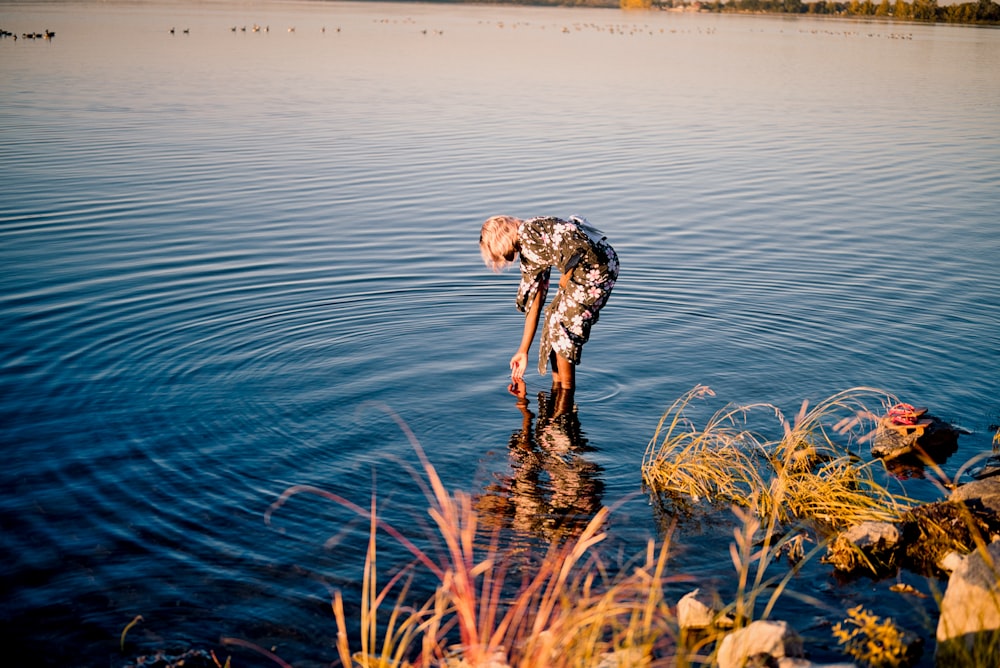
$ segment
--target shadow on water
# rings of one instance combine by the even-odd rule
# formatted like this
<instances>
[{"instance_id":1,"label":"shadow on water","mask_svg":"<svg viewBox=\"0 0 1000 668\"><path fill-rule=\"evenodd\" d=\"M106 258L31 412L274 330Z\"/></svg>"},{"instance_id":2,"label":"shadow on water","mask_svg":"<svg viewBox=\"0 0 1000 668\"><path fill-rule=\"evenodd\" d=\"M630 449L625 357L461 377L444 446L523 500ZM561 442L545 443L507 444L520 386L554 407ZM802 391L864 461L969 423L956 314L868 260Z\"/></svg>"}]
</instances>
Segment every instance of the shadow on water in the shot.
<instances>
[{"instance_id":1,"label":"shadow on water","mask_svg":"<svg viewBox=\"0 0 1000 668\"><path fill-rule=\"evenodd\" d=\"M511 434L508 446L510 470L497 475L475 499L483 523L495 529L503 529L549 541L576 535L583 530L601 507L604 485L601 479L602 468L584 455L595 450L589 443L581 426L572 391L556 390L538 392L536 413L532 411L524 381L511 385L509 390L516 398L516 406L521 415L521 426Z\"/></svg>"}]
</instances>

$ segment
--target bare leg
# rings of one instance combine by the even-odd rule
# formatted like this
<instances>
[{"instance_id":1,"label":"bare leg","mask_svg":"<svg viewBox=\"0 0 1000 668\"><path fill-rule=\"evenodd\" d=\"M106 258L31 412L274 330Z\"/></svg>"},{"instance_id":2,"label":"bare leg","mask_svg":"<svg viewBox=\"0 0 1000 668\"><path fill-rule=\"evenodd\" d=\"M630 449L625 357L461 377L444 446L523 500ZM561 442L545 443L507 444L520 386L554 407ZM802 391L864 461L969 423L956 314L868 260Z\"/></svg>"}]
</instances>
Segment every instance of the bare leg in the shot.
<instances>
[{"instance_id":1,"label":"bare leg","mask_svg":"<svg viewBox=\"0 0 1000 668\"><path fill-rule=\"evenodd\" d=\"M552 357L555 358L553 366L553 379L554 383L558 380L559 385L564 389L571 390L575 389L575 366L567 359L552 352Z\"/></svg>"},{"instance_id":2,"label":"bare leg","mask_svg":"<svg viewBox=\"0 0 1000 668\"><path fill-rule=\"evenodd\" d=\"M561 382L562 378L558 361L558 355L552 350L549 355L549 365L552 377L552 391L554 392L560 389L562 386Z\"/></svg>"},{"instance_id":3,"label":"bare leg","mask_svg":"<svg viewBox=\"0 0 1000 668\"><path fill-rule=\"evenodd\" d=\"M558 417L572 411L575 391L575 366L565 358L552 352L549 359L553 378L553 384L551 392L553 407L553 418Z\"/></svg>"}]
</instances>

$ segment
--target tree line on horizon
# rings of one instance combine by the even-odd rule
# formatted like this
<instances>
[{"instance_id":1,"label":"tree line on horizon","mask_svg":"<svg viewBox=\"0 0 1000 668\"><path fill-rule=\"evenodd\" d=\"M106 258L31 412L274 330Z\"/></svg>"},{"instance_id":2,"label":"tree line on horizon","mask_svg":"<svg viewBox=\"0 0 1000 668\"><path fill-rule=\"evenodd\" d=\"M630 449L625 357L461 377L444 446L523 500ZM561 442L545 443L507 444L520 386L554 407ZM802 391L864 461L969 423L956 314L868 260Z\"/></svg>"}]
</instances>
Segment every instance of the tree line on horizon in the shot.
<instances>
[{"instance_id":1,"label":"tree line on horizon","mask_svg":"<svg viewBox=\"0 0 1000 668\"><path fill-rule=\"evenodd\" d=\"M982 0L939 6L936 0L846 0L818 0L811 2L800 0L456 0L474 2L481 1L506 4L572 6L591 7L619 7L623 9L688 9L719 13L768 13L799 14L850 17L870 17L909 21L936 22L959 24L1000 24L1000 5L990 0Z\"/></svg>"},{"instance_id":2,"label":"tree line on horizon","mask_svg":"<svg viewBox=\"0 0 1000 668\"><path fill-rule=\"evenodd\" d=\"M873 17L912 21L976 24L991 24L1000 23L1000 4L987 0L940 6L936 0L914 0L910 3L903 0L850 0L846 2L835 0L818 0L814 2L804 2L800 0L712 0L697 3L703 11L718 12L809 14L854 17ZM684 0L620 0L621 7L625 7L626 3L649 2L650 8L665 8L694 6L695 2Z\"/></svg>"}]
</instances>

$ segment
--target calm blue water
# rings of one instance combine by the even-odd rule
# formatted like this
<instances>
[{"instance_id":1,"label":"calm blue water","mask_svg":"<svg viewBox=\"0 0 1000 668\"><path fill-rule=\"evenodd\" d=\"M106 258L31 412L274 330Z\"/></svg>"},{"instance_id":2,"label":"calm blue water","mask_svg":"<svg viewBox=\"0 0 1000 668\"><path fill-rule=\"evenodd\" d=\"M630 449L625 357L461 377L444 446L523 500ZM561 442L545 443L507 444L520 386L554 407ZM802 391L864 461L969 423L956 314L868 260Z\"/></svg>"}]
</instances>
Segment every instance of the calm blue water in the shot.
<instances>
[{"instance_id":1,"label":"calm blue water","mask_svg":"<svg viewBox=\"0 0 1000 668\"><path fill-rule=\"evenodd\" d=\"M334 659L331 590L356 602L367 524L329 501L297 496L265 524L267 507L291 484L313 484L366 506L374 490L387 518L420 535L426 505L407 468L417 461L391 410L414 431L447 484L493 501L496 523L546 534L547 527L519 521L542 507L589 509L619 504L610 529L627 551L658 530L640 489L640 458L664 408L693 385L709 384L721 403L774 402L788 412L859 384L886 389L969 430L943 468L949 476L989 446L1000 409L1000 31L974 28L618 11L309 2L219 3L99 2L0 3L0 26L16 33L56 31L53 40L0 40L0 484L0 618L5 648L28 648L32 665L122 666L138 653L216 646L221 635L243 638L274 650L296 666L328 665ZM620 282L583 355L577 400L583 447L569 460L518 463L507 447L523 418L506 388L507 362L520 336L515 273L493 275L482 266L476 244L480 221L494 214L584 216L606 231L623 261ZM934 627L933 602L888 594L888 582L839 583L818 563L797 586L827 606L832 620L856 603L876 606L918 632ZM726 585L730 525L682 534L675 569ZM837 660L821 607L786 608L818 659ZM531 375L528 389L532 410L549 380ZM906 491L936 499L932 483L915 478ZM249 652L231 649L242 666L274 664ZM118 650L120 631L139 613L126 653ZM405 560L387 537L385 565ZM902 575L925 592L929 583Z\"/></svg>"}]
</instances>

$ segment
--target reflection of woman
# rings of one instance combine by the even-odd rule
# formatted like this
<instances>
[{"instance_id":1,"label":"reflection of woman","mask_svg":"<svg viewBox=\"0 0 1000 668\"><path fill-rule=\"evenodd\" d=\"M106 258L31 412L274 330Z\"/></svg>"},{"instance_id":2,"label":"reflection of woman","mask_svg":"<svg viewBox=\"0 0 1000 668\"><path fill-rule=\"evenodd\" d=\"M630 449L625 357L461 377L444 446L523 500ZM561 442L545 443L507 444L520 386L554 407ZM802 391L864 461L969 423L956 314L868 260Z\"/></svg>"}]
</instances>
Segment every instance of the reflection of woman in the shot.
<instances>
[{"instance_id":1,"label":"reflection of woman","mask_svg":"<svg viewBox=\"0 0 1000 668\"><path fill-rule=\"evenodd\" d=\"M519 531L541 536L549 540L581 531L601 507L603 484L600 477L601 468L580 454L590 449L581 430L577 414L571 403L567 406L560 398L571 397L571 393L538 393L538 420L529 408L524 381L512 383L510 390L517 398L516 404L522 415L522 428L512 434L509 445L512 472L488 487L478 502L479 509L492 517L483 518Z\"/></svg>"}]
</instances>

